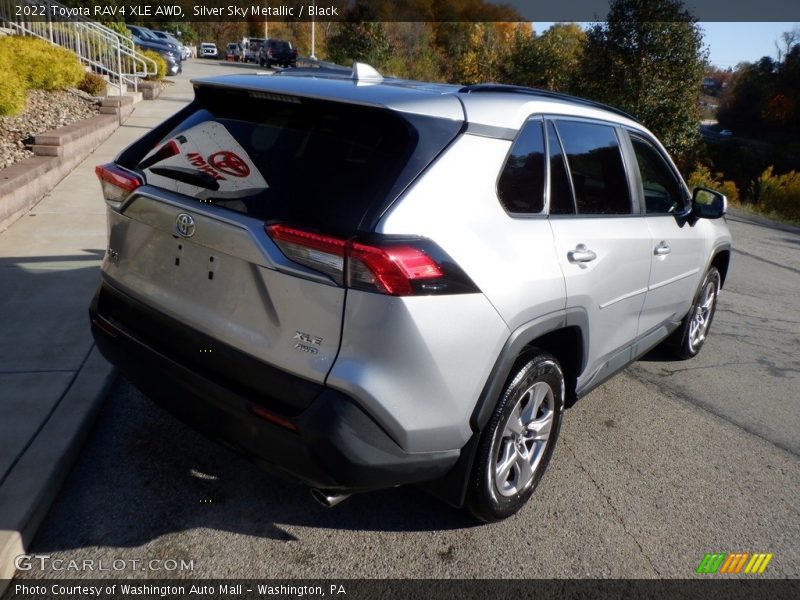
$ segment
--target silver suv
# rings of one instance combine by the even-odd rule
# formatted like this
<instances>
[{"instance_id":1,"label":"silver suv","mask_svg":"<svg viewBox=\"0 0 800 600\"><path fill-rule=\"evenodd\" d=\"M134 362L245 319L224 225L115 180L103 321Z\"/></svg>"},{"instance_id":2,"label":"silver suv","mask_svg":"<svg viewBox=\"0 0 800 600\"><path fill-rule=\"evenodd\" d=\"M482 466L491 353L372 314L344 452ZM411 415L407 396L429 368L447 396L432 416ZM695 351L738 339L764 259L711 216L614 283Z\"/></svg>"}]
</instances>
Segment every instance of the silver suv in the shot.
<instances>
[{"instance_id":1,"label":"silver suv","mask_svg":"<svg viewBox=\"0 0 800 600\"><path fill-rule=\"evenodd\" d=\"M416 483L487 522L508 517L524 505L542 476L556 443L564 408L663 341L684 359L696 355L704 344L729 264L731 239L724 218L726 200L720 193L698 187L692 196L663 147L647 129L620 111L578 98L532 89L493 85L455 86L385 79L364 64L349 72L299 69L277 75L236 75L195 80L195 101L121 153L115 162L96 168L108 208L109 242L90 315L97 344L134 384L174 414L279 473L310 486L319 502L332 506L352 493Z\"/></svg>"}]
</instances>

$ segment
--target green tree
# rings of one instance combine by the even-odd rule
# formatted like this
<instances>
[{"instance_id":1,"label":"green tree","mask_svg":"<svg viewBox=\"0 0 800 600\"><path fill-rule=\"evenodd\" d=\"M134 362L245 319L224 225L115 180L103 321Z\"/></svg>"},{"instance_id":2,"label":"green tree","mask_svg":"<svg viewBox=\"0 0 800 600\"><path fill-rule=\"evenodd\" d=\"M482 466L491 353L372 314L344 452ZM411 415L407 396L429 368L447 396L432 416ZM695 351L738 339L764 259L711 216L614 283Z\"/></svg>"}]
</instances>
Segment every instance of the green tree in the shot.
<instances>
[{"instance_id":1,"label":"green tree","mask_svg":"<svg viewBox=\"0 0 800 600\"><path fill-rule=\"evenodd\" d=\"M687 162L699 141L699 115L698 102L707 55L703 45L702 31L680 0L613 0L606 22L596 24L589 29L580 86L583 95L623 109L640 120L657 135L681 164Z\"/></svg>"},{"instance_id":2,"label":"green tree","mask_svg":"<svg viewBox=\"0 0 800 600\"><path fill-rule=\"evenodd\" d=\"M580 73L586 42L586 32L576 23L558 23L539 36L535 36L519 28L515 33L509 54L502 68L502 80L506 83L536 87L565 92L575 92L578 86L578 77Z\"/></svg>"}]
</instances>

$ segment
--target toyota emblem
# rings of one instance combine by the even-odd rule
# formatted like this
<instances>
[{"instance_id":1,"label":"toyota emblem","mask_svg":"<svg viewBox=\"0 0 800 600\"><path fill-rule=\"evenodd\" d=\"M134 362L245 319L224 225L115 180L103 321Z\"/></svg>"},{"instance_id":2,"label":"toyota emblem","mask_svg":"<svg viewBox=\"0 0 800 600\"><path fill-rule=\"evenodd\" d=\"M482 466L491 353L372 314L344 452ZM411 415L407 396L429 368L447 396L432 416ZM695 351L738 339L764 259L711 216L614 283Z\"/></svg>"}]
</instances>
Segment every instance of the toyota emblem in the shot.
<instances>
[{"instance_id":1,"label":"toyota emblem","mask_svg":"<svg viewBox=\"0 0 800 600\"><path fill-rule=\"evenodd\" d=\"M192 216L186 213L180 213L176 219L176 231L182 236L187 238L193 236L196 228L194 220Z\"/></svg>"}]
</instances>

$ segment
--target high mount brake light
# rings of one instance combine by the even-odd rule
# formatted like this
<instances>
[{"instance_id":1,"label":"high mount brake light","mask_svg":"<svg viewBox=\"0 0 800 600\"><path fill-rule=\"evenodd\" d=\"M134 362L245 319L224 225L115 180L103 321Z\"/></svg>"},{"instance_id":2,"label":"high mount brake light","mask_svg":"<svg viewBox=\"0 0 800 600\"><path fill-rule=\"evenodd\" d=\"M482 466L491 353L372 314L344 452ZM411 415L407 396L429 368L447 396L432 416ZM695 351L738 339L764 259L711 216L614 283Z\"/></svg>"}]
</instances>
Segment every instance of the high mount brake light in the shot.
<instances>
[{"instance_id":1,"label":"high mount brake light","mask_svg":"<svg viewBox=\"0 0 800 600\"><path fill-rule=\"evenodd\" d=\"M293 228L278 224L266 226L267 233L289 259L315 270L325 273L341 285L396 296L406 296L433 293L447 286L425 288L414 284L423 281L443 280L446 276L437 262L413 242L368 244L358 241L350 241Z\"/></svg>"},{"instance_id":2,"label":"high mount brake light","mask_svg":"<svg viewBox=\"0 0 800 600\"><path fill-rule=\"evenodd\" d=\"M120 207L123 201L136 189L142 185L142 181L136 175L118 167L113 163L109 163L104 165L100 165L95 168L95 172L100 181L104 197L109 205L116 209Z\"/></svg>"}]
</instances>

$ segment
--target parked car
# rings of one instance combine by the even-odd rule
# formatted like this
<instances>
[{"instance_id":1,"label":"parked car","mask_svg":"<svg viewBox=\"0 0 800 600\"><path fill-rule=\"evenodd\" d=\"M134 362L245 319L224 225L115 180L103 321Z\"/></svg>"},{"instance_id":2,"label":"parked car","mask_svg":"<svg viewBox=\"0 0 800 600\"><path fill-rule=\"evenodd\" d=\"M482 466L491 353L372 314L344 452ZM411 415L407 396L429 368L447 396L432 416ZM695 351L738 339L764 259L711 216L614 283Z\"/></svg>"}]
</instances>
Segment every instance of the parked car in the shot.
<instances>
[{"instance_id":1,"label":"parked car","mask_svg":"<svg viewBox=\"0 0 800 600\"><path fill-rule=\"evenodd\" d=\"M254 63L258 61L260 51L266 39L263 38L250 37L252 38L244 38L242 41L242 50L243 56L242 60L245 62L252 62Z\"/></svg>"},{"instance_id":2,"label":"parked car","mask_svg":"<svg viewBox=\"0 0 800 600\"><path fill-rule=\"evenodd\" d=\"M352 73L294 68L268 78L242 74L194 80L195 101L97 170L107 204L109 237L100 284L89 311L97 347L139 388L176 415L282 475L306 483L318 501L331 507L352 493L417 483L487 522L508 517L525 505L551 459L566 407L660 343L682 358L695 357L707 338L732 252L724 195L701 187L691 193L658 139L629 115L594 102L543 90L497 85L454 86L386 79L366 65L355 65Z\"/></svg>"},{"instance_id":3,"label":"parked car","mask_svg":"<svg viewBox=\"0 0 800 600\"><path fill-rule=\"evenodd\" d=\"M199 58L210 58L215 59L219 57L217 48L215 43L204 42L200 44L200 53Z\"/></svg>"},{"instance_id":4,"label":"parked car","mask_svg":"<svg viewBox=\"0 0 800 600\"><path fill-rule=\"evenodd\" d=\"M153 32L159 39L168 41L177 45L182 60L188 60L191 56L191 50L186 46L179 40L169 32L152 30Z\"/></svg>"},{"instance_id":5,"label":"parked car","mask_svg":"<svg viewBox=\"0 0 800 600\"><path fill-rule=\"evenodd\" d=\"M147 39L141 39L134 36L134 41L136 45L145 50L152 50L158 53L164 59L166 66L167 75L173 76L182 72L182 68L180 56L177 52L172 50L164 44Z\"/></svg>"},{"instance_id":6,"label":"parked car","mask_svg":"<svg viewBox=\"0 0 800 600\"><path fill-rule=\"evenodd\" d=\"M165 46L177 57L179 62L182 60L182 53L179 42L163 38L156 34L157 33L145 27L130 25L125 25L131 33L135 42L144 41L156 44L161 44Z\"/></svg>"},{"instance_id":7,"label":"parked car","mask_svg":"<svg viewBox=\"0 0 800 600\"><path fill-rule=\"evenodd\" d=\"M258 57L259 66L271 67L273 65L279 65L285 67L297 67L297 52L290 42L282 40L272 39L268 39L261 47Z\"/></svg>"},{"instance_id":8,"label":"parked car","mask_svg":"<svg viewBox=\"0 0 800 600\"><path fill-rule=\"evenodd\" d=\"M226 60L240 61L242 57L242 50L239 45L239 44L234 42L227 44L226 49Z\"/></svg>"}]
</instances>

